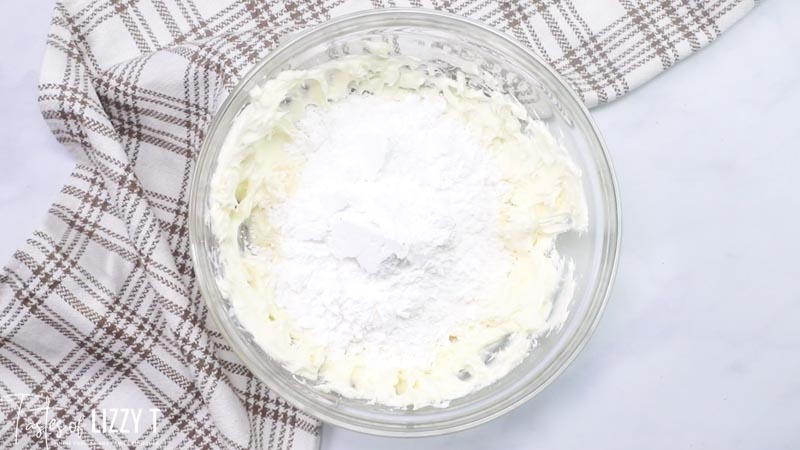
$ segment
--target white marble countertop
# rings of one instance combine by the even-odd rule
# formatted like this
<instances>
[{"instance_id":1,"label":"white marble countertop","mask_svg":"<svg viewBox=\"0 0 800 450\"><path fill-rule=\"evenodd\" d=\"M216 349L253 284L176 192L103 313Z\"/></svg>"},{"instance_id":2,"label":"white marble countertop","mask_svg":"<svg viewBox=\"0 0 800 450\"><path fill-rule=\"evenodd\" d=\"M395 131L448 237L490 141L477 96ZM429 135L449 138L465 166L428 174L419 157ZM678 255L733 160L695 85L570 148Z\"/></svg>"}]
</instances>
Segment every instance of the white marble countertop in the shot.
<instances>
[{"instance_id":1,"label":"white marble countertop","mask_svg":"<svg viewBox=\"0 0 800 450\"><path fill-rule=\"evenodd\" d=\"M575 362L549 389L517 410L482 427L449 436L412 440L375 438L325 426L323 450L414 448L418 450L471 449L800 449L800 168L800 125L797 106L800 102L800 1L770 0L760 6L711 46L625 98L594 111L614 159L623 198L624 239L618 278L608 309L593 339ZM0 8L0 139L0 257L5 261L39 223L72 167L72 156L53 140L36 107L36 83L52 2L4 2Z\"/></svg>"}]
</instances>

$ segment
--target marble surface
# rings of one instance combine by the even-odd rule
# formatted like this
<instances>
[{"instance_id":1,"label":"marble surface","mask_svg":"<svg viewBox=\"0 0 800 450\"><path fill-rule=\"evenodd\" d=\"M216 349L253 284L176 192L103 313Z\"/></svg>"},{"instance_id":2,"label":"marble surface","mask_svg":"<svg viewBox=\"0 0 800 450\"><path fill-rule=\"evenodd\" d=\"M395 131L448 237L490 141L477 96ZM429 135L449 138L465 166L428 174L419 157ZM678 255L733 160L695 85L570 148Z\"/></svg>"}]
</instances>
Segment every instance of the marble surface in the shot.
<instances>
[{"instance_id":1,"label":"marble surface","mask_svg":"<svg viewBox=\"0 0 800 450\"><path fill-rule=\"evenodd\" d=\"M546 391L514 412L476 429L443 437L409 440L375 438L325 426L323 450L414 448L418 450L470 449L795 449L800 448L800 241L800 127L797 110L800 98L800 28L796 25L800 4L797 0L771 0L764 3L710 47L617 102L594 111L614 158L623 198L624 238L619 275L609 307L593 339L572 366ZM5 2L0 5L0 94L0 218L0 258L7 259L39 222L70 171L74 158L51 137L37 110L35 85L52 2Z\"/></svg>"}]
</instances>

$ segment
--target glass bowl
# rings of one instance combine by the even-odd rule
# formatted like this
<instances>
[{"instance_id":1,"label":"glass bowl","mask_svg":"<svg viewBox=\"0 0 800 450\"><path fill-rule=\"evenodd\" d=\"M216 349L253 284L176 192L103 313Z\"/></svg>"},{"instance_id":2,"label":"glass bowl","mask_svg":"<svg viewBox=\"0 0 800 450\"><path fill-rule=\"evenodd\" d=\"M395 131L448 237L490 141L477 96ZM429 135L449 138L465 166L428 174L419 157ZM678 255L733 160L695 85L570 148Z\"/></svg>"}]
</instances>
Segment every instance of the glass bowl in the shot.
<instances>
[{"instance_id":1,"label":"glass bowl","mask_svg":"<svg viewBox=\"0 0 800 450\"><path fill-rule=\"evenodd\" d=\"M564 370L584 345L598 322L607 300L617 265L620 237L620 212L614 173L603 141L586 108L558 74L533 53L504 34L471 20L445 13L418 9L383 9L350 14L290 37L243 77L214 117L200 154L191 185L189 219L191 250L198 282L210 312L225 338L247 367L276 393L300 409L329 423L357 431L386 436L420 436L442 434L478 425L511 410L540 392ZM460 70L470 83L484 83L488 77L497 81L500 89L514 96L560 140L582 170L589 214L589 230L583 234L570 233L559 238L558 250L576 263L576 291L569 303L555 306L569 308L569 316L562 327L539 338L524 361L499 381L467 396L453 401L445 408L428 407L415 410L394 409L317 391L305 380L290 373L258 346L236 318L230 300L221 295L215 277L220 271L217 242L207 217L210 179L216 168L220 148L235 117L248 102L251 89L284 70L306 68L350 54L368 53L372 41L388 42L397 54L412 56L451 71Z\"/></svg>"}]
</instances>

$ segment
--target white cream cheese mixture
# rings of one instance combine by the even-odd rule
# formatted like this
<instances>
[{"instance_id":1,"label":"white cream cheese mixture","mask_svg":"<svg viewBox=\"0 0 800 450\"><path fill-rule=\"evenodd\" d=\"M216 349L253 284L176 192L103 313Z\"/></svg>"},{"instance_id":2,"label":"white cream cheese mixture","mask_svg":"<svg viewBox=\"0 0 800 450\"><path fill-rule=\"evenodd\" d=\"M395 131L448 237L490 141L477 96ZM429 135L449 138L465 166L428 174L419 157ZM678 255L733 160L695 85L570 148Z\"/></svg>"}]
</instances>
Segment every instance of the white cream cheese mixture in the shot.
<instances>
[{"instance_id":1,"label":"white cream cheese mixture","mask_svg":"<svg viewBox=\"0 0 800 450\"><path fill-rule=\"evenodd\" d=\"M573 263L559 255L554 242L561 233L586 230L587 214L579 170L544 125L532 119L513 97L468 86L462 74L452 78L411 59L379 54L347 57L306 70L285 71L252 92L251 102L236 118L223 147L211 186L210 220L220 244L220 290L231 300L236 316L268 354L321 390L394 407L446 406L449 402L498 380L524 359L537 337L562 324L566 313L553 313L553 298L573 295Z\"/></svg>"}]
</instances>

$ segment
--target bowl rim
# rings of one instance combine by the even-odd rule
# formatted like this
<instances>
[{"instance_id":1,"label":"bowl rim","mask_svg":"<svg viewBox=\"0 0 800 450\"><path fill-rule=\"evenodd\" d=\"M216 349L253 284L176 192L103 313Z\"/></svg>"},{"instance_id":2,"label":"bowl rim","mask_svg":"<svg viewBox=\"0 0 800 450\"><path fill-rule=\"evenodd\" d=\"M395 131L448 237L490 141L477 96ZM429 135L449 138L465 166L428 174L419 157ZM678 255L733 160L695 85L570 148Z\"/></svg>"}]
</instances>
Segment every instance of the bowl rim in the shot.
<instances>
[{"instance_id":1,"label":"bowl rim","mask_svg":"<svg viewBox=\"0 0 800 450\"><path fill-rule=\"evenodd\" d=\"M473 19L443 11L425 8L403 7L399 8L376 8L347 13L280 38L276 46L263 58L254 64L237 82L221 105L213 115L195 162L189 186L189 208L187 217L191 258L200 293L213 320L222 336L247 369L276 394L301 411L326 423L361 433L391 437L421 437L447 434L472 428L490 421L515 409L537 395L546 388L566 370L584 348L596 329L608 303L617 273L621 248L622 232L622 219L620 193L614 168L605 141L588 109L570 84L545 60L510 35ZM246 355L232 340L226 328L231 324L218 315L214 301L202 279L202 272L197 268L206 266L208 258L201 254L200 244L202 231L198 229L205 219L197 215L203 201L195 194L200 183L205 181L202 161L212 152L210 138L216 134L221 120L247 82L251 80L268 64L310 36L352 21L382 16L400 17L407 19L433 18L439 20L447 20L488 33L521 51L526 57L535 60L541 67L563 90L586 122L597 145L608 175L607 186L613 211L607 211L608 221L614 225L615 234L609 233L610 246L607 250L611 255L604 268L605 276L600 275L597 285L605 284L599 300L590 305L587 316L591 315L591 320L582 322L575 331L574 336L560 352L566 355L549 372L540 384L489 413L441 428L420 430L409 427L401 429L373 428L354 424L320 411L312 411L292 389L284 389L254 370Z\"/></svg>"}]
</instances>

